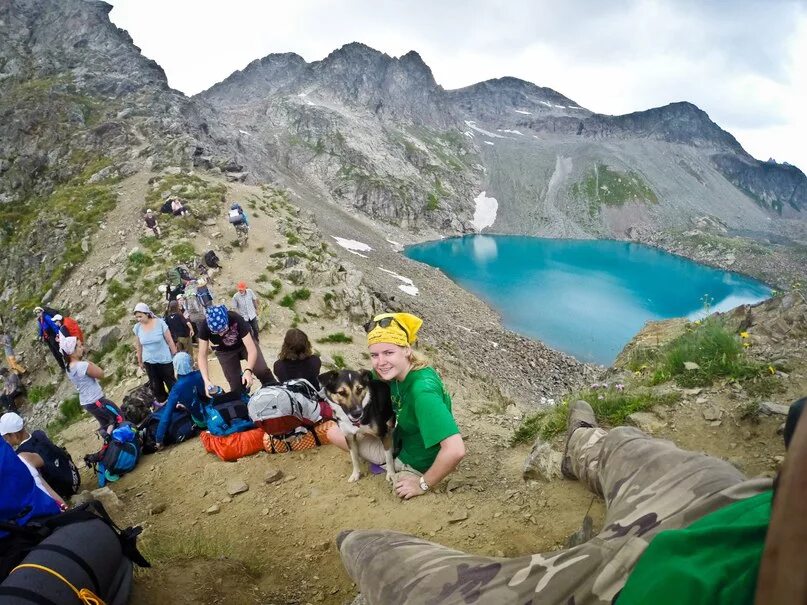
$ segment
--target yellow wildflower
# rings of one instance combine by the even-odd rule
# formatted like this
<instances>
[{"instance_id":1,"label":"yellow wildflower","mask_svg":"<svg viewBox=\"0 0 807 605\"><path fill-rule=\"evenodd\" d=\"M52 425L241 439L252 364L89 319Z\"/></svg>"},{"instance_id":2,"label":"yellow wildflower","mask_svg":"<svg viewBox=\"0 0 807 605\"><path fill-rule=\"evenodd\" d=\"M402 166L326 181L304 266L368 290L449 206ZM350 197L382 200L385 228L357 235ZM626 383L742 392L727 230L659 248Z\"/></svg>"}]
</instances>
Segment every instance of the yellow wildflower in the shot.
<instances>
[{"instance_id":1,"label":"yellow wildflower","mask_svg":"<svg viewBox=\"0 0 807 605\"><path fill-rule=\"evenodd\" d=\"M745 339L749 338L749 333L746 331L744 331L739 334L741 338Z\"/></svg>"},{"instance_id":2,"label":"yellow wildflower","mask_svg":"<svg viewBox=\"0 0 807 605\"><path fill-rule=\"evenodd\" d=\"M769 371L771 375L775 375L776 374L776 370L773 366L769 365L768 368Z\"/></svg>"}]
</instances>

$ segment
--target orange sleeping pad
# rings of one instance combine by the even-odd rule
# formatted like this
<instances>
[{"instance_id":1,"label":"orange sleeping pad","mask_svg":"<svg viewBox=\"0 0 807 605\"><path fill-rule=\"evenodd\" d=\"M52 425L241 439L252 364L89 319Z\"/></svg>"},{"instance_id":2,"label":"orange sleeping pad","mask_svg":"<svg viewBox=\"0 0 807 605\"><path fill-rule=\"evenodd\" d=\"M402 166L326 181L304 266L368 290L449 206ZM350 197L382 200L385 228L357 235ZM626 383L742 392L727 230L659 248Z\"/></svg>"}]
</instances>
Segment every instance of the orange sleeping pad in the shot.
<instances>
[{"instance_id":1,"label":"orange sleeping pad","mask_svg":"<svg viewBox=\"0 0 807 605\"><path fill-rule=\"evenodd\" d=\"M213 435L207 431L204 431L199 435L203 445L207 451L216 455L221 459L225 461L235 461L240 458L256 454L264 448L263 441L264 432L260 427L246 431L240 432L225 436L217 436Z\"/></svg>"}]
</instances>

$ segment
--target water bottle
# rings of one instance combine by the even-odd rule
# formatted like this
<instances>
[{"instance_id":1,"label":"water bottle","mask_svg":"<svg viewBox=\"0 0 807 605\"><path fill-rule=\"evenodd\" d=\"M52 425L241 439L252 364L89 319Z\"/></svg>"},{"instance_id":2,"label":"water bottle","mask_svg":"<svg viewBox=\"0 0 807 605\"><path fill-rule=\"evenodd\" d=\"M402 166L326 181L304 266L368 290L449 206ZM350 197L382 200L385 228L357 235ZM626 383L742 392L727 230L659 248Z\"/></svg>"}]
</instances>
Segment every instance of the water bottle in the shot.
<instances>
[{"instance_id":1,"label":"water bottle","mask_svg":"<svg viewBox=\"0 0 807 605\"><path fill-rule=\"evenodd\" d=\"M220 386L216 385L210 385L207 390L209 396L212 397L223 394L223 390Z\"/></svg>"}]
</instances>

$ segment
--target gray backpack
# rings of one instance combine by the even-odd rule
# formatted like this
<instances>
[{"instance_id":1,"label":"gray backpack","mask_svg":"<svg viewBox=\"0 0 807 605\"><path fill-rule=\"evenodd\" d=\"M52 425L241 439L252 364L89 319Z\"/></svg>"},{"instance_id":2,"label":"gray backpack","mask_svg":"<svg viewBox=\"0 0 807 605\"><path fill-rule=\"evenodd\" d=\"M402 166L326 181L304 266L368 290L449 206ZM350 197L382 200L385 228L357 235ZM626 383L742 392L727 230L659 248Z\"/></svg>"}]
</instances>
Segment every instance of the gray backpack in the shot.
<instances>
[{"instance_id":1,"label":"gray backpack","mask_svg":"<svg viewBox=\"0 0 807 605\"><path fill-rule=\"evenodd\" d=\"M251 396L248 405L249 417L261 426L268 435L283 438L295 433L300 429L309 430L324 420L332 418L332 411L330 406L316 389L305 379L295 379L282 384L263 387Z\"/></svg>"}]
</instances>

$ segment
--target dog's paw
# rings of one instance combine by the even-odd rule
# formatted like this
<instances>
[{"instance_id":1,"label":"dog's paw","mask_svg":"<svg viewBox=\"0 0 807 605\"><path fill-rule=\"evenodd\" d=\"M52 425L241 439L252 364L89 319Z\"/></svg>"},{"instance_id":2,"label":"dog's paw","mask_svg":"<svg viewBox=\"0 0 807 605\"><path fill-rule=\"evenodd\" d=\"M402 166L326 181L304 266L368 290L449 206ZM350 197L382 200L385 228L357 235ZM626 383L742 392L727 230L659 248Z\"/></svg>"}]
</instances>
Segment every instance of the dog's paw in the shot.
<instances>
[{"instance_id":1,"label":"dog's paw","mask_svg":"<svg viewBox=\"0 0 807 605\"><path fill-rule=\"evenodd\" d=\"M356 482L360 479L361 475L359 471L354 471L350 476L348 480L351 483Z\"/></svg>"},{"instance_id":2,"label":"dog's paw","mask_svg":"<svg viewBox=\"0 0 807 605\"><path fill-rule=\"evenodd\" d=\"M386 476L386 481L393 483L395 478L395 473L390 471L387 471Z\"/></svg>"}]
</instances>

